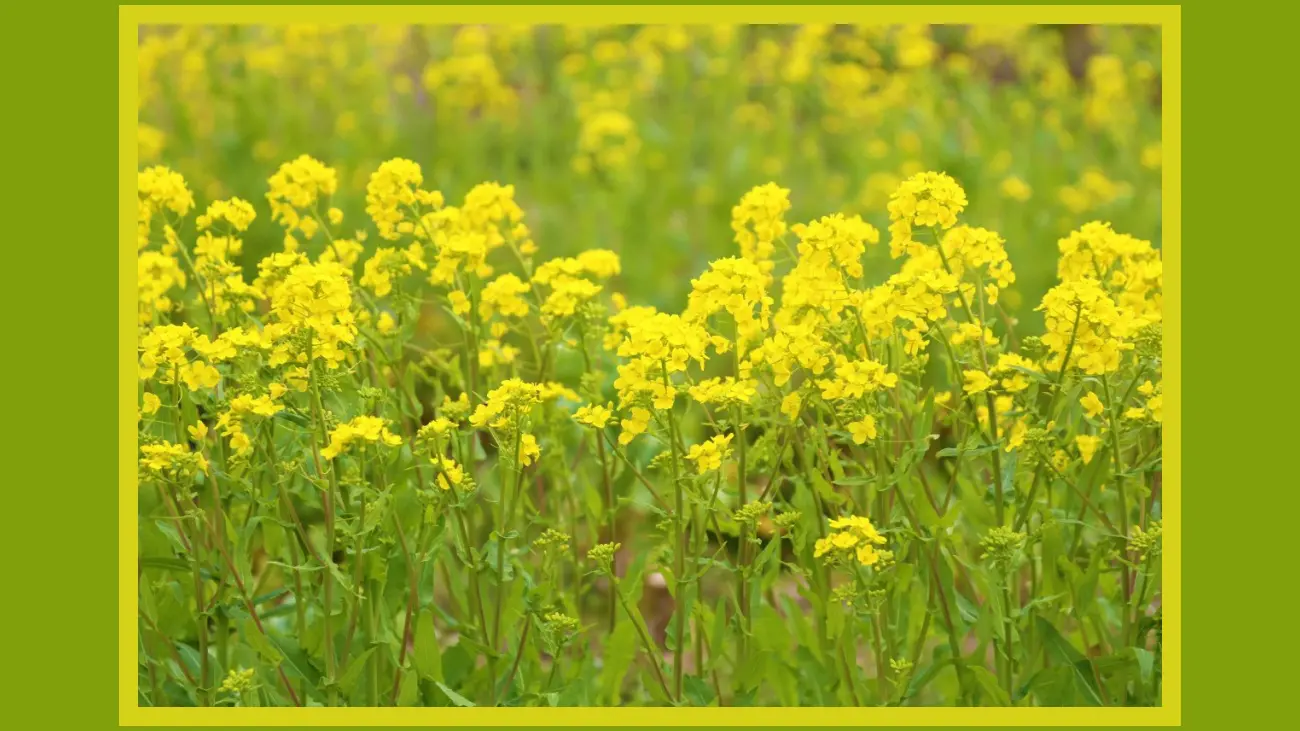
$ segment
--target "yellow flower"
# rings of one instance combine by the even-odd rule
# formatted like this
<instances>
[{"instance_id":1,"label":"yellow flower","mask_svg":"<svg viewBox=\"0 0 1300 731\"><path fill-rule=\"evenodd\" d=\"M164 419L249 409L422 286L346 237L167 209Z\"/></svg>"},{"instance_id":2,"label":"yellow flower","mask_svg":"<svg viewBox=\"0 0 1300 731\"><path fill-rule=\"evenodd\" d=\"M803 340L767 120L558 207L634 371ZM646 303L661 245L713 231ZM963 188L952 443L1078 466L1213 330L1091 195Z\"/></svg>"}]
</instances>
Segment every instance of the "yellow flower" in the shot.
<instances>
[{"instance_id":1,"label":"yellow flower","mask_svg":"<svg viewBox=\"0 0 1300 731\"><path fill-rule=\"evenodd\" d=\"M448 293L448 299L454 314L463 317L467 316L470 312L471 306L469 299L464 293L458 290L454 290Z\"/></svg>"},{"instance_id":2,"label":"yellow flower","mask_svg":"<svg viewBox=\"0 0 1300 731\"><path fill-rule=\"evenodd\" d=\"M1076 445L1084 464L1090 463L1097 449L1100 445L1102 441L1099 436L1080 435L1075 438Z\"/></svg>"},{"instance_id":3,"label":"yellow flower","mask_svg":"<svg viewBox=\"0 0 1300 731\"><path fill-rule=\"evenodd\" d=\"M465 473L463 468L451 459L439 456L433 457L433 463L438 469L437 482L440 488L445 491L451 490L453 486L461 486L465 480Z\"/></svg>"},{"instance_id":4,"label":"yellow flower","mask_svg":"<svg viewBox=\"0 0 1300 731\"><path fill-rule=\"evenodd\" d=\"M802 404L802 400L799 392L791 392L783 398L780 408L781 413L788 417L789 419L794 420L798 419Z\"/></svg>"},{"instance_id":5,"label":"yellow flower","mask_svg":"<svg viewBox=\"0 0 1300 731\"><path fill-rule=\"evenodd\" d=\"M574 413L574 419L580 423L599 429L603 429L611 418L612 412L608 405L602 406L594 404L581 407Z\"/></svg>"},{"instance_id":6,"label":"yellow flower","mask_svg":"<svg viewBox=\"0 0 1300 731\"><path fill-rule=\"evenodd\" d=\"M825 538L820 539L815 543L814 557L819 558L828 554L833 554L832 559L850 556L862 565L870 566L876 564L880 559L880 555L873 546L886 543L886 539L878 532L868 518L860 516L851 516L844 518L831 519L828 526L835 532Z\"/></svg>"},{"instance_id":7,"label":"yellow flower","mask_svg":"<svg viewBox=\"0 0 1300 731\"><path fill-rule=\"evenodd\" d=\"M891 222L891 256L897 258L912 250L914 242L912 235L914 227L938 227L946 229L956 226L957 216L966 208L967 200L964 190L947 174L932 172L923 172L906 179L893 194L887 206Z\"/></svg>"},{"instance_id":8,"label":"yellow flower","mask_svg":"<svg viewBox=\"0 0 1300 731\"><path fill-rule=\"evenodd\" d=\"M715 435L709 441L691 446L687 453L686 458L695 463L697 473L702 474L720 468L724 459L730 455L730 444L735 434Z\"/></svg>"},{"instance_id":9,"label":"yellow flower","mask_svg":"<svg viewBox=\"0 0 1300 731\"><path fill-rule=\"evenodd\" d=\"M534 463L540 456L540 448L534 435L530 434L523 434L520 439L519 451L520 467L526 467Z\"/></svg>"},{"instance_id":10,"label":"yellow flower","mask_svg":"<svg viewBox=\"0 0 1300 731\"><path fill-rule=\"evenodd\" d=\"M1150 410L1153 420L1157 422L1162 422L1163 418L1163 394L1154 396L1148 400L1147 407Z\"/></svg>"},{"instance_id":11,"label":"yellow flower","mask_svg":"<svg viewBox=\"0 0 1300 731\"><path fill-rule=\"evenodd\" d=\"M1098 398L1094 392L1089 392L1079 400L1089 418L1095 418L1105 411L1105 406L1102 401Z\"/></svg>"},{"instance_id":12,"label":"yellow flower","mask_svg":"<svg viewBox=\"0 0 1300 731\"><path fill-rule=\"evenodd\" d=\"M287 276L275 287L271 297L271 321L265 328L266 337L275 344L270 360L270 365L279 366L304 357L309 349L313 359L324 360L332 369L342 363L355 340L357 332L352 307L350 272L337 262L299 263L290 269ZM310 341L299 336L305 331L311 331Z\"/></svg>"},{"instance_id":13,"label":"yellow flower","mask_svg":"<svg viewBox=\"0 0 1300 731\"><path fill-rule=\"evenodd\" d=\"M336 170L307 155L302 155L292 161L284 163L268 181L270 190L266 195L272 211L272 220L282 224L288 232L298 229L311 239L317 227L315 217L319 200L326 200L336 192L338 183Z\"/></svg>"},{"instance_id":14,"label":"yellow flower","mask_svg":"<svg viewBox=\"0 0 1300 731\"><path fill-rule=\"evenodd\" d=\"M964 391L971 394L986 392L994 383L986 372L978 370L966 370L963 372L964 384Z\"/></svg>"},{"instance_id":15,"label":"yellow flower","mask_svg":"<svg viewBox=\"0 0 1300 731\"><path fill-rule=\"evenodd\" d=\"M220 381L220 373L212 366L201 361L195 361L186 364L180 368L180 377L190 391L196 391L215 388Z\"/></svg>"},{"instance_id":16,"label":"yellow flower","mask_svg":"<svg viewBox=\"0 0 1300 731\"><path fill-rule=\"evenodd\" d=\"M142 413L147 414L152 414L157 412L161 405L161 399L156 395L149 392L145 392L142 398L143 404L141 408Z\"/></svg>"},{"instance_id":17,"label":"yellow flower","mask_svg":"<svg viewBox=\"0 0 1300 731\"><path fill-rule=\"evenodd\" d=\"M206 424L202 422L198 422L197 424L187 427L187 431L196 442L201 442L206 439L209 432L209 430Z\"/></svg>"},{"instance_id":18,"label":"yellow flower","mask_svg":"<svg viewBox=\"0 0 1300 731\"><path fill-rule=\"evenodd\" d=\"M868 440L875 439L877 435L877 429L875 420L873 416L867 415L863 419L849 424L848 428L852 436L852 441L857 444L865 444Z\"/></svg>"},{"instance_id":19,"label":"yellow flower","mask_svg":"<svg viewBox=\"0 0 1300 731\"><path fill-rule=\"evenodd\" d=\"M651 417L651 412L647 409L635 407L631 409L629 418L621 420L620 425L622 430L618 440L620 445L627 445L638 435L645 432Z\"/></svg>"},{"instance_id":20,"label":"yellow flower","mask_svg":"<svg viewBox=\"0 0 1300 731\"><path fill-rule=\"evenodd\" d=\"M1028 424L1023 420L1017 420L1011 427L1007 437L1007 444L1005 448L1006 453L1023 446L1029 430Z\"/></svg>"},{"instance_id":21,"label":"yellow flower","mask_svg":"<svg viewBox=\"0 0 1300 731\"><path fill-rule=\"evenodd\" d=\"M774 265L771 260L774 252L774 243L787 231L783 216L790 208L789 189L782 188L775 183L768 183L754 188L744 195L732 211L732 228L743 257L755 263L764 275L769 275Z\"/></svg>"},{"instance_id":22,"label":"yellow flower","mask_svg":"<svg viewBox=\"0 0 1300 731\"><path fill-rule=\"evenodd\" d=\"M331 431L329 444L320 454L327 459L335 459L347 450L353 442L364 442L381 444L389 446L396 446L402 444L402 438L388 431L387 420L372 415L363 415L341 424Z\"/></svg>"}]
</instances>

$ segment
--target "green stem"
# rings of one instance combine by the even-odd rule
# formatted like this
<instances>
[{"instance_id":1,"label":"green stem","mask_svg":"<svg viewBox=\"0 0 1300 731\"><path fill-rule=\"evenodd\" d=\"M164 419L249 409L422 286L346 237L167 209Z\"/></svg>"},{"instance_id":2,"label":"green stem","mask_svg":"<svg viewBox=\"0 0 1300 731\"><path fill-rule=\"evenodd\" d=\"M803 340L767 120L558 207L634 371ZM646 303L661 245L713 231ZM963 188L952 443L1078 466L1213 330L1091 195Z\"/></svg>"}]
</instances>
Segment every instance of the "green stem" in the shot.
<instances>
[{"instance_id":1,"label":"green stem","mask_svg":"<svg viewBox=\"0 0 1300 731\"><path fill-rule=\"evenodd\" d=\"M1112 401L1108 378L1103 374L1101 380L1107 408L1109 413L1111 445L1115 471L1115 482L1120 504L1120 529L1126 542L1129 538L1129 511L1119 436L1119 421L1117 412L1123 406ZM1130 605L1132 588L1126 548L1121 565L1122 588L1125 610L1122 619L1122 636L1126 641L1130 634L1131 616L1127 606Z\"/></svg>"},{"instance_id":2,"label":"green stem","mask_svg":"<svg viewBox=\"0 0 1300 731\"><path fill-rule=\"evenodd\" d=\"M661 661L661 656L655 644L649 635L647 630L638 619L637 615L633 611L619 586L619 579L611 573L609 578L613 586L616 597L636 629L642 644L648 656L656 677L665 696L670 699L674 697L669 687L660 665Z\"/></svg>"},{"instance_id":3,"label":"green stem","mask_svg":"<svg viewBox=\"0 0 1300 731\"><path fill-rule=\"evenodd\" d=\"M686 543L684 500L684 491L680 479L677 446L677 426L673 411L670 407L667 412L670 435L670 445L673 483L675 498L675 561L674 580L676 587L674 599L676 604L674 615L676 631L676 645L674 649L674 684L675 694L669 695L680 703L684 688L685 628L685 617L687 606L685 599ZM671 389L667 368L665 364L662 374L665 387Z\"/></svg>"}]
</instances>

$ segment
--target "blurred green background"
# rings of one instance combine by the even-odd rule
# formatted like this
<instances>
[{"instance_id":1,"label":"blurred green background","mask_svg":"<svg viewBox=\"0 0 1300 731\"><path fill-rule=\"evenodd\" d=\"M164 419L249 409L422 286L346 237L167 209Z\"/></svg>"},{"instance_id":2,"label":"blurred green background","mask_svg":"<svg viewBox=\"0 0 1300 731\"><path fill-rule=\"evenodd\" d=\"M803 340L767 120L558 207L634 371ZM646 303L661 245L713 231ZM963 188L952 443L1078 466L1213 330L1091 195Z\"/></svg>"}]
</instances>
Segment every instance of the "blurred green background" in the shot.
<instances>
[{"instance_id":1,"label":"blurred green background","mask_svg":"<svg viewBox=\"0 0 1300 731\"><path fill-rule=\"evenodd\" d=\"M140 165L167 164L186 177L199 205L235 195L255 203L260 216L246 237L242 263L249 272L284 239L265 206L266 180L282 162L307 153L338 169L340 186L333 203L346 213L344 230L370 228L364 213L366 180L379 163L396 156L421 163L426 184L456 204L470 187L487 179L513 184L543 259L593 248L612 248L624 258L623 274L615 286L634 303L681 309L691 281L712 259L737 253L730 225L731 208L750 187L772 180L791 190L790 224L834 212L859 213L882 230L882 243L868 252L867 277L881 281L897 269L888 256L886 200L901 179L920 170L944 170L965 186L970 202L965 222L1001 232L1020 278L1003 305L1036 328L1033 306L1054 282L1058 238L1097 219L1160 245L1160 29L1121 26L724 26L224 26L143 29L139 41Z\"/></svg>"}]
</instances>

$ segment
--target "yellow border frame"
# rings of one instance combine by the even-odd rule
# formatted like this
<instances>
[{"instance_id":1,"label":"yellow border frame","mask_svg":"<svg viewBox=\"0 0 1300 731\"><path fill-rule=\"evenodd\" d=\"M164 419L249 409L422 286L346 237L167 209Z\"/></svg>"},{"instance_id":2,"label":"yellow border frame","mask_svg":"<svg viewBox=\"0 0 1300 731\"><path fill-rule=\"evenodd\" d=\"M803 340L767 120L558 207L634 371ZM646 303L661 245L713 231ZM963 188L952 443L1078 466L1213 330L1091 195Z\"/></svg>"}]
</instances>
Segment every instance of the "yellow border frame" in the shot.
<instances>
[{"instance_id":1,"label":"yellow border frame","mask_svg":"<svg viewBox=\"0 0 1300 731\"><path fill-rule=\"evenodd\" d=\"M483 6L121 6L119 14L119 436L119 579L118 720L121 725L233 726L254 725L409 725L436 726L535 725L541 726L780 725L970 725L993 726L1050 725L1122 726L1180 724L1182 692L1181 539L1181 10L1180 6L488 6L492 16L514 23L630 23L735 22L742 12L746 23L850 22L1051 23L1136 23L1162 27L1163 258L1165 279L1164 376L1165 407L1163 600L1164 604L1164 705L1156 708L817 708L635 708L242 708L237 709L141 708L137 704L135 660L138 644L136 561L138 550L135 416L136 272L134 176L137 170L137 27L143 23L283 24L309 18L316 23L444 23L483 22L489 11Z\"/></svg>"}]
</instances>

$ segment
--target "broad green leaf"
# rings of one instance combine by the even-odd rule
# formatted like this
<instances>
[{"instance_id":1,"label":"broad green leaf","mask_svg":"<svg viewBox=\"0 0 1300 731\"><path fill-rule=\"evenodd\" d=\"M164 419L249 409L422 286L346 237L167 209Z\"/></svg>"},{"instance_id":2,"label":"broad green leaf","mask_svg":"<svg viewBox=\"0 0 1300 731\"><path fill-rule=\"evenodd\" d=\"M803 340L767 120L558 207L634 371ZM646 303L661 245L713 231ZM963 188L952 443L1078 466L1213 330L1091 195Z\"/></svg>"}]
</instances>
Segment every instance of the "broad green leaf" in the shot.
<instances>
[{"instance_id":1,"label":"broad green leaf","mask_svg":"<svg viewBox=\"0 0 1300 731\"><path fill-rule=\"evenodd\" d=\"M1069 665L1056 665L1039 671L1027 682L1022 690L1022 695L1032 692L1040 706L1065 707L1078 705L1075 681L1073 675L1073 671Z\"/></svg>"},{"instance_id":2,"label":"broad green leaf","mask_svg":"<svg viewBox=\"0 0 1300 731\"><path fill-rule=\"evenodd\" d=\"M414 632L414 652L412 658L419 677L428 680L439 682L444 681L442 665L441 649L436 633L433 620L432 612L426 608L419 613Z\"/></svg>"},{"instance_id":3,"label":"broad green leaf","mask_svg":"<svg viewBox=\"0 0 1300 731\"><path fill-rule=\"evenodd\" d=\"M244 640L266 661L273 666L278 666L284 657L277 647L264 635L258 630L252 620L248 619L241 622L241 634Z\"/></svg>"},{"instance_id":4,"label":"broad green leaf","mask_svg":"<svg viewBox=\"0 0 1300 731\"><path fill-rule=\"evenodd\" d=\"M1000 686L997 678L985 667L976 665L968 667L969 672L979 686L986 701L991 701L994 705L1003 706L1010 706L1011 702L1005 690Z\"/></svg>"},{"instance_id":5,"label":"broad green leaf","mask_svg":"<svg viewBox=\"0 0 1300 731\"><path fill-rule=\"evenodd\" d=\"M473 707L476 705L464 697L441 682L435 681L435 685L440 689L455 706L462 707Z\"/></svg>"},{"instance_id":6,"label":"broad green leaf","mask_svg":"<svg viewBox=\"0 0 1300 731\"><path fill-rule=\"evenodd\" d=\"M193 570L190 563L181 559L157 557L143 557L138 560L140 568L151 568L183 573L189 573Z\"/></svg>"},{"instance_id":7,"label":"broad green leaf","mask_svg":"<svg viewBox=\"0 0 1300 731\"><path fill-rule=\"evenodd\" d=\"M705 707L713 705L716 700L716 695L712 686L702 678L693 675L689 675L683 678L684 694L692 707Z\"/></svg>"},{"instance_id":8,"label":"broad green leaf","mask_svg":"<svg viewBox=\"0 0 1300 731\"><path fill-rule=\"evenodd\" d=\"M462 644L468 639L462 635L458 644L448 647L442 654L442 667L444 675L443 681L451 685L462 686L473 671L477 660L476 654L471 654Z\"/></svg>"},{"instance_id":9,"label":"broad green leaf","mask_svg":"<svg viewBox=\"0 0 1300 731\"><path fill-rule=\"evenodd\" d=\"M419 705L420 695L420 678L416 673L403 671L403 676L397 704L402 707L410 707Z\"/></svg>"},{"instance_id":10,"label":"broad green leaf","mask_svg":"<svg viewBox=\"0 0 1300 731\"><path fill-rule=\"evenodd\" d=\"M1037 614L1035 627L1050 656L1058 662L1067 664L1072 670L1076 686L1082 697L1092 705L1102 705L1095 678L1091 671L1091 663L1044 617Z\"/></svg>"},{"instance_id":11,"label":"broad green leaf","mask_svg":"<svg viewBox=\"0 0 1300 731\"><path fill-rule=\"evenodd\" d=\"M617 705L619 693L628 670L637 652L638 633L635 625L630 622L620 622L606 644L603 667L600 675L601 695L607 705ZM649 657L649 662L660 662L658 657ZM637 615L632 621L643 621Z\"/></svg>"},{"instance_id":12,"label":"broad green leaf","mask_svg":"<svg viewBox=\"0 0 1300 731\"><path fill-rule=\"evenodd\" d=\"M343 674L340 678L338 684L343 691L349 695L353 692L356 682L361 676L367 664L375 653L378 647L371 646L356 657L351 659Z\"/></svg>"}]
</instances>

